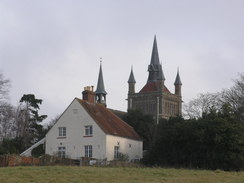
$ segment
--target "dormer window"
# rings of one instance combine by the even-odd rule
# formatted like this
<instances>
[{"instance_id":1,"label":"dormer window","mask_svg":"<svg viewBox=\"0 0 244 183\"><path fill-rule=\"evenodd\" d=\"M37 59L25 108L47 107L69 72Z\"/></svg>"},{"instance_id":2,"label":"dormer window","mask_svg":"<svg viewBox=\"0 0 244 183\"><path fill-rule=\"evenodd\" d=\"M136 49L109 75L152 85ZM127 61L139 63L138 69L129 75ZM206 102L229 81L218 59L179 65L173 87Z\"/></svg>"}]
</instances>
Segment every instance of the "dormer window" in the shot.
<instances>
[{"instance_id":1,"label":"dormer window","mask_svg":"<svg viewBox=\"0 0 244 183\"><path fill-rule=\"evenodd\" d=\"M93 129L92 125L89 125L85 126L85 136L93 136Z\"/></svg>"}]
</instances>

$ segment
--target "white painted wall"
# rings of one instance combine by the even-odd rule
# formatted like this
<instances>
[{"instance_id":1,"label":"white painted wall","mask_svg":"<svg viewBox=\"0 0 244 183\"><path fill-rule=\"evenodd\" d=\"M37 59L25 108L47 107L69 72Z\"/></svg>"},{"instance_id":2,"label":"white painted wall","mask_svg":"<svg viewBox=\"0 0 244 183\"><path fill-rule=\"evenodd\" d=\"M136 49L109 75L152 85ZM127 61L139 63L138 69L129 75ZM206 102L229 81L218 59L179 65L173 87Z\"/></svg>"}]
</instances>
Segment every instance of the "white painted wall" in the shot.
<instances>
[{"instance_id":1,"label":"white painted wall","mask_svg":"<svg viewBox=\"0 0 244 183\"><path fill-rule=\"evenodd\" d=\"M98 159L102 159L106 158L105 144L106 136L105 134L88 114L78 101L75 99L65 111L54 126L49 131L46 136L46 154L53 155L58 151L59 146L66 146L66 154L70 157L74 159L78 159L85 156L85 150L84 145L93 145L93 157ZM93 137L84 137L85 131L84 125L93 125ZM66 127L66 138L58 138L58 127ZM75 109L75 114L74 112Z\"/></svg>"},{"instance_id":2,"label":"white painted wall","mask_svg":"<svg viewBox=\"0 0 244 183\"><path fill-rule=\"evenodd\" d=\"M143 156L143 142L126 138L111 135L107 135L106 138L106 147L107 157L109 161L114 159L114 146L119 146L119 152L125 154L129 156L129 160L137 159L141 159Z\"/></svg>"}]
</instances>

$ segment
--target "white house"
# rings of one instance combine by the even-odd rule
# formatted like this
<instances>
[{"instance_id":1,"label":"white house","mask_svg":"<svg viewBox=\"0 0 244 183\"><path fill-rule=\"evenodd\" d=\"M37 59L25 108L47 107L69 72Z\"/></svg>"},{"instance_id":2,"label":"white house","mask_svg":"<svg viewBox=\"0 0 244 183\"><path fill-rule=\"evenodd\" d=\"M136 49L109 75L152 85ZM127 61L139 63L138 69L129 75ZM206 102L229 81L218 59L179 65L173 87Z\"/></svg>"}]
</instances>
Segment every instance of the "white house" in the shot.
<instances>
[{"instance_id":1,"label":"white house","mask_svg":"<svg viewBox=\"0 0 244 183\"><path fill-rule=\"evenodd\" d=\"M75 98L64 112L56 123L46 135L46 154L52 155L56 154L60 156L66 156L75 159L79 159L82 157L91 157L97 159L102 159L113 160L118 157L118 153L122 153L128 155L129 159L142 159L142 150L143 142L133 128L123 121L112 112L105 107L104 105L95 103L89 103L88 101Z\"/></svg>"}]
</instances>

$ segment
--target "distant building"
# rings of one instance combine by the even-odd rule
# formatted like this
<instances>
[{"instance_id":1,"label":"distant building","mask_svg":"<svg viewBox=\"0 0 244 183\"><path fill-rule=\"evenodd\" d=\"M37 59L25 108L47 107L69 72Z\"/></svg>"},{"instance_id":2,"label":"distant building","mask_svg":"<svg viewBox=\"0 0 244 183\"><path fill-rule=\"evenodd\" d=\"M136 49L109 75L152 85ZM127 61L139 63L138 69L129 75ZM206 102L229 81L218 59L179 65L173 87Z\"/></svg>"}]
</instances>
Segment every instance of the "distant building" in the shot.
<instances>
[{"instance_id":1,"label":"distant building","mask_svg":"<svg viewBox=\"0 0 244 183\"><path fill-rule=\"evenodd\" d=\"M141 110L144 114L152 114L156 119L163 118L168 118L172 116L177 116L182 114L182 101L181 88L182 84L179 73L179 69L177 72L176 78L174 83L175 87L175 94L171 93L165 85L165 77L163 73L162 66L159 61L159 57L157 45L156 37L155 35L153 46L150 65L148 67L148 73L149 71L148 79L144 87L137 93L135 91L135 86L136 82L132 68L131 71L128 82L129 87L128 92L128 109L137 109Z\"/></svg>"}]
</instances>

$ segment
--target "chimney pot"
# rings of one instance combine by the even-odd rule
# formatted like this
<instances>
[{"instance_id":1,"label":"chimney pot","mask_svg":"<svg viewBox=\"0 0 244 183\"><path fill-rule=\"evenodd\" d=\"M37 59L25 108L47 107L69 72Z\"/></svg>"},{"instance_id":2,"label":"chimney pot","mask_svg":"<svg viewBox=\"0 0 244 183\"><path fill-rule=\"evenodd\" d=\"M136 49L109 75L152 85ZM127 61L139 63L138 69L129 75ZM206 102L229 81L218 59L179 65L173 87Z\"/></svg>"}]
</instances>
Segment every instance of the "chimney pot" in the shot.
<instances>
[{"instance_id":1,"label":"chimney pot","mask_svg":"<svg viewBox=\"0 0 244 183\"><path fill-rule=\"evenodd\" d=\"M94 105L95 101L95 92L93 92L93 87L87 86L88 87L84 87L84 91L82 92L83 100L85 100L89 102L89 103L93 103Z\"/></svg>"}]
</instances>

